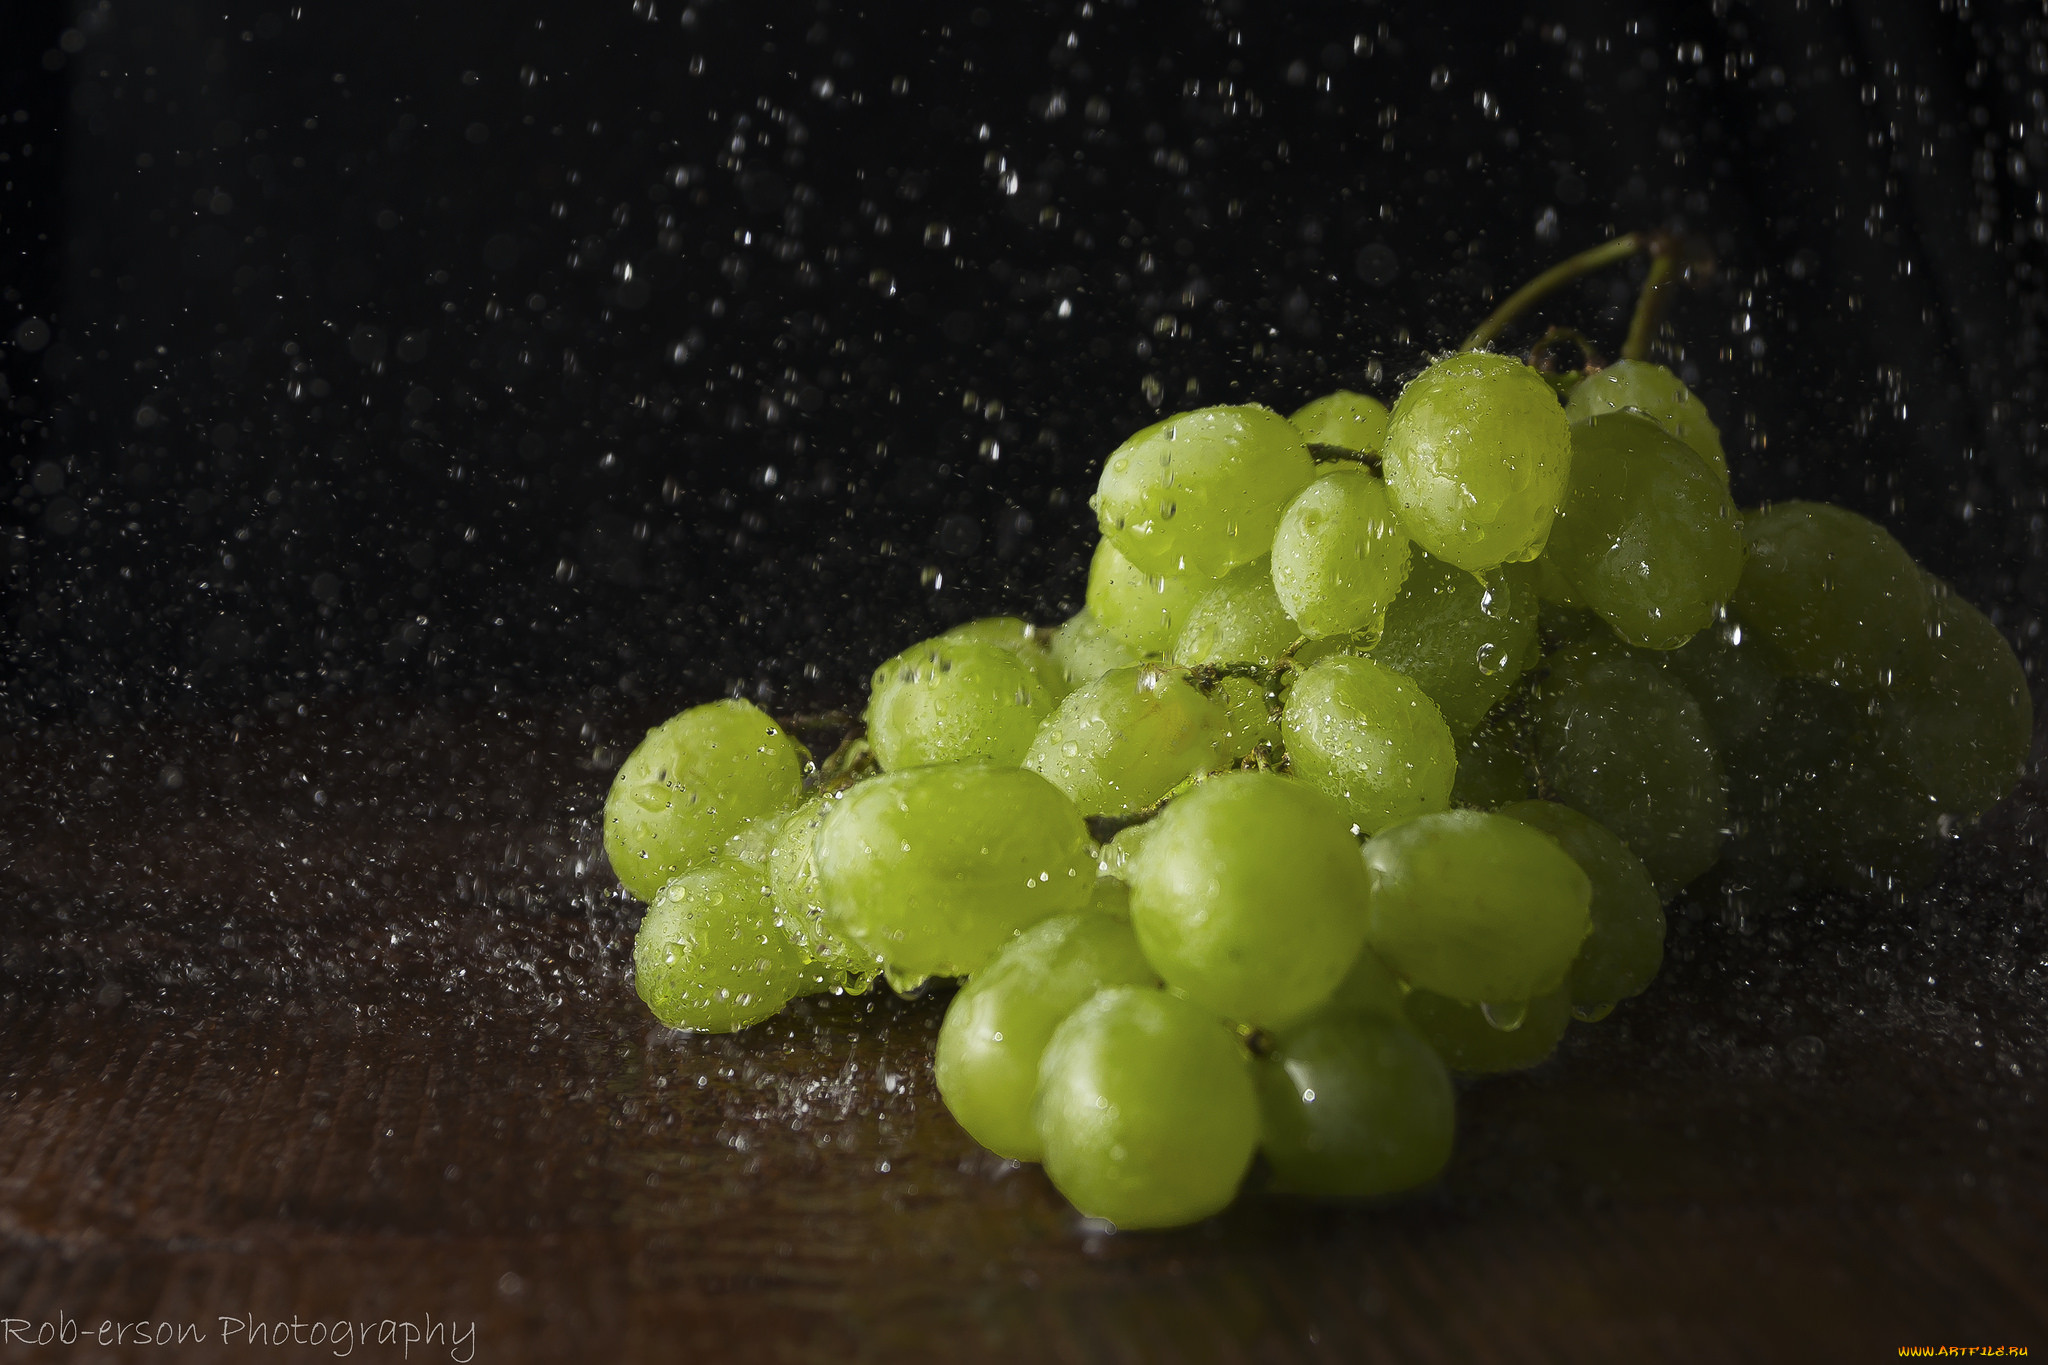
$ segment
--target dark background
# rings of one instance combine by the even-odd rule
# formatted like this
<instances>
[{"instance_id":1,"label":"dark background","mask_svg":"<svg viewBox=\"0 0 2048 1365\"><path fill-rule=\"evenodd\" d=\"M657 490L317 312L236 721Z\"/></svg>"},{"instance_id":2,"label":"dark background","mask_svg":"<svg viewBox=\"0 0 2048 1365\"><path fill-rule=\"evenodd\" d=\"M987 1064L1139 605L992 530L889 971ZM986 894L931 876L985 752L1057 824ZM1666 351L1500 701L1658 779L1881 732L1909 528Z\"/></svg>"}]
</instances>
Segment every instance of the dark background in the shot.
<instances>
[{"instance_id":1,"label":"dark background","mask_svg":"<svg viewBox=\"0 0 2048 1365\"><path fill-rule=\"evenodd\" d=\"M69 9L14 0L0 10L0 333L7 406L0 712L12 726L286 705L325 695L576 697L659 711L730 690L785 706L852 701L878 658L948 621L1003 610L1054 622L1077 607L1092 529L1085 503L1101 455L1155 413L1226 400L1289 406L1340 383L1386 395L1529 273L1621 229L1672 225L1712 245L1720 270L1673 310L1665 355L1708 400L1725 434L1739 499L1826 496L1883 519L1921 560L1988 606L2032 667L2039 662L2044 557L2041 380L2048 47L2033 6L1959 3L1204 4L866 5L645 1L487 6L117 0ZM1578 289L1545 314L1618 344L1635 278L1623 270Z\"/></svg>"}]
</instances>

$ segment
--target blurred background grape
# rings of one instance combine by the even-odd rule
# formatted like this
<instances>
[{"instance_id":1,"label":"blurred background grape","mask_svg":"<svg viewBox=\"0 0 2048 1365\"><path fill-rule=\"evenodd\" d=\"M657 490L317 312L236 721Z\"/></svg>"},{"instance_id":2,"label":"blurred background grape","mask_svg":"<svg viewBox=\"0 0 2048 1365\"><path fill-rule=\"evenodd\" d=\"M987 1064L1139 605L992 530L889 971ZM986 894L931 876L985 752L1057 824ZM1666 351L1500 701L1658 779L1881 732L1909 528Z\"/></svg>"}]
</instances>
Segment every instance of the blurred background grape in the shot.
<instances>
[{"instance_id":1,"label":"blurred background grape","mask_svg":"<svg viewBox=\"0 0 2048 1365\"><path fill-rule=\"evenodd\" d=\"M846 701L901 643L990 611L1058 620L1078 606L1094 531L1084 502L1102 454L1155 414L1226 400L1291 406L1340 384L1386 396L1535 269L1621 229L1674 225L1713 248L1719 273L1675 304L1660 355L1706 398L1725 435L1737 501L1823 496L1873 516L1995 619L2032 669L2041 659L2044 547L2040 320L2048 295L2048 31L2020 6L1708 2L1479 8L1410 4L746 5L668 0L502 6L123 2L10 7L0 95L0 350L6 386L2 715L10 725L284 706L325 695L571 698L657 713L725 693L779 707ZM1618 347L1635 280L1624 270L1582 284L1543 312Z\"/></svg>"}]
</instances>

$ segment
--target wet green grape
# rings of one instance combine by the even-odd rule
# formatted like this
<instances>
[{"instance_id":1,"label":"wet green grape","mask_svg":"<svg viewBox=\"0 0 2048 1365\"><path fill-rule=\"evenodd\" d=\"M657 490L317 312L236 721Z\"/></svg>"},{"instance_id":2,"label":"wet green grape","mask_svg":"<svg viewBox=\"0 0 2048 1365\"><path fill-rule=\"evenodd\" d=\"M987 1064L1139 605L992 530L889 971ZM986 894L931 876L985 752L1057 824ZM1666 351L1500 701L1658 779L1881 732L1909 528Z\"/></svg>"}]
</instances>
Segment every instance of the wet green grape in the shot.
<instances>
[{"instance_id":1,"label":"wet green grape","mask_svg":"<svg viewBox=\"0 0 2048 1365\"><path fill-rule=\"evenodd\" d=\"M980 759L1013 765L1022 759L1043 720L1052 712L1056 699L1027 660L1014 651L994 644L940 638L921 642L879 666L873 676L866 715L868 741L880 766L887 769Z\"/></svg>"},{"instance_id":2,"label":"wet green grape","mask_svg":"<svg viewBox=\"0 0 2048 1365\"><path fill-rule=\"evenodd\" d=\"M1268 772L1242 771L1211 777L1164 809L1126 867L1133 926L1149 961L1168 984L1209 1010L1242 1023L1279 1028L1322 1004L1346 973L1365 935L1366 875L1345 817L1332 800L1297 780Z\"/></svg>"},{"instance_id":3,"label":"wet green grape","mask_svg":"<svg viewBox=\"0 0 2048 1365\"><path fill-rule=\"evenodd\" d=\"M1691 448L1644 417L1617 411L1572 426L1571 480L1543 556L1569 583L1574 601L1598 613L1625 642L1663 651L1676 648L1713 621L1741 577L1745 549L1740 526L1725 486Z\"/></svg>"},{"instance_id":4,"label":"wet green grape","mask_svg":"<svg viewBox=\"0 0 2048 1365\"><path fill-rule=\"evenodd\" d=\"M1034 1111L1048 1177L1081 1212L1125 1228L1166 1227L1198 1221L1222 1210L1232 1200L1257 1147L1260 1114L1247 1057L1230 1029L1192 1002L1159 990L1113 985L1098 992L1057 1026L1042 1055Z\"/></svg>"},{"instance_id":5,"label":"wet green grape","mask_svg":"<svg viewBox=\"0 0 2048 1365\"><path fill-rule=\"evenodd\" d=\"M1451 1156L1455 1127L1455 1096L1443 1064L1424 1040L1399 1023L1327 1011L1280 1038L1255 1067L1261 1110L1261 1147L1274 1172L1275 1188L1294 1193L1340 1197L1385 1195L1425 1184L1436 1177Z\"/></svg>"},{"instance_id":6,"label":"wet green grape","mask_svg":"<svg viewBox=\"0 0 2048 1365\"><path fill-rule=\"evenodd\" d=\"M1313 400L1290 415L1288 419L1311 448L1326 447L1361 455L1377 453L1382 447L1389 419L1387 406L1369 396L1345 390L1339 390Z\"/></svg>"},{"instance_id":7,"label":"wet green grape","mask_svg":"<svg viewBox=\"0 0 2048 1365\"><path fill-rule=\"evenodd\" d=\"M1668 369L1652 362L1624 358L1585 378L1573 388L1566 405L1567 416L1574 424L1617 411L1634 412L1653 422L1701 457L1724 489L1729 481L1728 469L1718 430L1702 402Z\"/></svg>"},{"instance_id":8,"label":"wet green grape","mask_svg":"<svg viewBox=\"0 0 2048 1365\"><path fill-rule=\"evenodd\" d=\"M1467 734L1510 692L1534 647L1539 605L1533 568L1525 564L1504 565L1480 577L1418 551L1407 581L1387 611L1384 632L1368 652L1373 659L1409 677L1434 700L1456 733Z\"/></svg>"},{"instance_id":9,"label":"wet green grape","mask_svg":"<svg viewBox=\"0 0 2048 1365\"><path fill-rule=\"evenodd\" d=\"M1055 700L1072 686L1052 647L1057 631L1035 626L1017 617L989 617L972 620L948 630L937 639L948 642L960 641L994 645L1010 651L1025 662Z\"/></svg>"},{"instance_id":10,"label":"wet green grape","mask_svg":"<svg viewBox=\"0 0 2048 1365\"><path fill-rule=\"evenodd\" d=\"M1791 500L1748 513L1743 521L1750 554L1730 609L1746 630L1753 631L1781 673L1833 680L1867 691L1888 685L1896 672L1911 675L1927 668L1929 599L1921 574L1908 553L1884 529L1845 508Z\"/></svg>"},{"instance_id":11,"label":"wet green grape","mask_svg":"<svg viewBox=\"0 0 2048 1365\"><path fill-rule=\"evenodd\" d=\"M1877 743L1903 766L1943 812L1966 819L1981 815L2011 790L2024 771L2033 736L2033 710L2025 672L1994 623L1939 579L1926 575L1930 596L1930 666L1877 698Z\"/></svg>"},{"instance_id":12,"label":"wet green grape","mask_svg":"<svg viewBox=\"0 0 2048 1365\"><path fill-rule=\"evenodd\" d=\"M1140 662L1138 654L1101 625L1085 607L1054 631L1050 650L1066 681L1067 690L1093 680L1112 668L1126 666Z\"/></svg>"},{"instance_id":13,"label":"wet green grape","mask_svg":"<svg viewBox=\"0 0 2048 1365\"><path fill-rule=\"evenodd\" d=\"M1127 884L1112 876L1099 876L1083 913L1105 917L1129 924L1129 892Z\"/></svg>"},{"instance_id":14,"label":"wet green grape","mask_svg":"<svg viewBox=\"0 0 2048 1365\"><path fill-rule=\"evenodd\" d=\"M1060 791L1031 770L981 764L953 764L888 771L856 786L832 803L814 840L818 895L831 929L865 952L880 958L900 977L971 974L1023 928L1049 916L1081 910L1088 902L1095 878L1088 834L1080 814Z\"/></svg>"},{"instance_id":15,"label":"wet green grape","mask_svg":"<svg viewBox=\"0 0 2048 1365\"><path fill-rule=\"evenodd\" d=\"M1098 848L1097 869L1100 877L1128 882L1128 868L1139 847L1157 828L1156 822L1147 821L1127 826L1116 832L1109 841Z\"/></svg>"},{"instance_id":16,"label":"wet green grape","mask_svg":"<svg viewBox=\"0 0 2048 1365\"><path fill-rule=\"evenodd\" d=\"M1126 560L1109 539L1099 540L1089 571L1086 609L1092 618L1128 650L1139 656L1161 656L1171 649L1191 611L1216 586L1212 580L1195 574L1151 575Z\"/></svg>"},{"instance_id":17,"label":"wet green grape","mask_svg":"<svg viewBox=\"0 0 2048 1365\"><path fill-rule=\"evenodd\" d=\"M1518 708L1504 708L1491 714L1482 725L1458 745L1457 771L1451 794L1452 805L1480 809L1494 809L1533 797L1535 788L1533 762L1529 752L1528 721Z\"/></svg>"},{"instance_id":18,"label":"wet green grape","mask_svg":"<svg viewBox=\"0 0 2048 1365\"><path fill-rule=\"evenodd\" d=\"M1284 750L1279 718L1274 709L1276 694L1259 680L1242 677L1224 677L1209 688L1208 696L1223 712L1226 718L1226 736L1222 744L1223 753L1231 762L1250 758L1262 745L1276 758Z\"/></svg>"},{"instance_id":19,"label":"wet green grape","mask_svg":"<svg viewBox=\"0 0 2048 1365\"><path fill-rule=\"evenodd\" d=\"M1680 648L1661 655L1660 661L1684 686L1697 703L1718 746L1724 749L1744 741L1761 727L1774 706L1780 680L1753 634L1726 616L1702 631Z\"/></svg>"},{"instance_id":20,"label":"wet green grape","mask_svg":"<svg viewBox=\"0 0 2048 1365\"><path fill-rule=\"evenodd\" d=\"M1382 454L1385 477L1399 516L1412 539L1436 557L1473 573L1540 554L1566 487L1570 463L1569 423L1553 389L1534 370L1516 359L1482 352L1463 352L1437 361L1403 389L1392 412Z\"/></svg>"},{"instance_id":21,"label":"wet green grape","mask_svg":"<svg viewBox=\"0 0 2048 1365\"><path fill-rule=\"evenodd\" d=\"M690 708L651 730L620 767L611 785L604 811L604 844L613 871L631 895L649 902L669 879L714 855L747 824L795 806L800 796L805 753L767 714L745 701L727 700Z\"/></svg>"},{"instance_id":22,"label":"wet green grape","mask_svg":"<svg viewBox=\"0 0 2048 1365\"><path fill-rule=\"evenodd\" d=\"M1654 886L1644 865L1612 831L1574 809L1555 802L1531 800L1502 807L1499 813L1549 834L1580 866L1591 882L1591 931L1571 968L1567 986L1574 1006L1607 1006L1641 993L1655 977L1662 961L1666 921Z\"/></svg>"},{"instance_id":23,"label":"wet green grape","mask_svg":"<svg viewBox=\"0 0 2048 1365\"><path fill-rule=\"evenodd\" d=\"M1398 1022L1404 1019L1407 990L1396 975L1368 946L1360 950L1347 973L1311 1018L1320 1018L1333 1013L1345 1013Z\"/></svg>"},{"instance_id":24,"label":"wet green grape","mask_svg":"<svg viewBox=\"0 0 2048 1365\"><path fill-rule=\"evenodd\" d=\"M1104 537L1145 574L1213 579L1268 553L1282 509L1314 476L1315 466L1298 432L1276 413L1256 405L1206 408L1173 416L1132 436L1107 458L1092 504Z\"/></svg>"},{"instance_id":25,"label":"wet green grape","mask_svg":"<svg viewBox=\"0 0 2048 1365\"><path fill-rule=\"evenodd\" d=\"M1014 1160L1039 1161L1043 1154L1032 1112L1041 1056L1056 1026L1105 985L1157 986L1157 979L1142 955L1127 922L1103 915L1083 913L1055 917L1030 927L1004 948L954 997L940 1030L934 1056L934 1078L949 1110L976 1141L997 1154Z\"/></svg>"},{"instance_id":26,"label":"wet green grape","mask_svg":"<svg viewBox=\"0 0 2048 1365\"><path fill-rule=\"evenodd\" d=\"M1293 774L1336 800L1354 826L1368 835L1398 820L1448 806L1456 769L1456 744L1437 706L1413 681L1370 658L1333 654L1302 670L1286 696L1280 723Z\"/></svg>"},{"instance_id":27,"label":"wet green grape","mask_svg":"<svg viewBox=\"0 0 2048 1365\"><path fill-rule=\"evenodd\" d=\"M1187 682L1180 671L1164 664L1115 669L1071 693L1037 731L1022 765L1044 776L1087 815L1125 815L1147 808L1190 777L1228 764L1229 717Z\"/></svg>"},{"instance_id":28,"label":"wet green grape","mask_svg":"<svg viewBox=\"0 0 2048 1365\"><path fill-rule=\"evenodd\" d=\"M1496 1074L1533 1068L1552 1056L1568 1028L1572 1009L1570 989L1562 987L1527 1002L1485 1006L1456 1000L1427 990L1416 990L1409 995L1410 1024L1452 1071L1467 1075ZM1500 1023L1514 1022L1512 1030L1501 1027Z\"/></svg>"},{"instance_id":29,"label":"wet green grape","mask_svg":"<svg viewBox=\"0 0 2048 1365\"><path fill-rule=\"evenodd\" d=\"M1506 816L1462 809L1420 816L1385 829L1366 843L1364 860L1370 875L1367 944L1385 963L1413 986L1468 1001L1522 1002L1554 990L1564 979L1589 932L1591 883L1576 862L1549 836Z\"/></svg>"},{"instance_id":30,"label":"wet green grape","mask_svg":"<svg viewBox=\"0 0 2048 1365\"><path fill-rule=\"evenodd\" d=\"M1270 561L1263 557L1234 570L1212 587L1188 612L1172 652L1173 661L1182 665L1274 664L1304 633L1288 615L1275 592Z\"/></svg>"},{"instance_id":31,"label":"wet green grape","mask_svg":"<svg viewBox=\"0 0 2048 1365\"><path fill-rule=\"evenodd\" d=\"M1537 689L1532 709L1538 772L1558 799L1609 827L1643 861L1661 895L1668 896L1713 865L1719 853L1727 819L1726 784L1720 759L1699 707L1685 689L1653 662L1610 640L1589 639L1547 660L1548 675Z\"/></svg>"},{"instance_id":32,"label":"wet green grape","mask_svg":"<svg viewBox=\"0 0 2048 1365\"><path fill-rule=\"evenodd\" d=\"M812 797L780 819L767 863L770 890L785 931L818 971L815 975L824 989L837 988L856 994L866 991L881 966L873 955L857 949L830 928L818 892L814 840L832 799L822 795Z\"/></svg>"},{"instance_id":33,"label":"wet green grape","mask_svg":"<svg viewBox=\"0 0 2048 1365\"><path fill-rule=\"evenodd\" d=\"M633 946L635 990L657 1018L670 1027L708 1032L730 1032L773 1016L801 991L804 975L804 955L784 932L761 870L723 859L699 866L669 881L657 894L643 918Z\"/></svg>"},{"instance_id":34,"label":"wet green grape","mask_svg":"<svg viewBox=\"0 0 2048 1365\"><path fill-rule=\"evenodd\" d=\"M1393 513L1384 481L1360 465L1330 465L1286 507L1275 533L1271 562L1272 580L1279 604L1304 632L1315 637L1379 632L1386 610L1409 572L1410 546Z\"/></svg>"}]
</instances>

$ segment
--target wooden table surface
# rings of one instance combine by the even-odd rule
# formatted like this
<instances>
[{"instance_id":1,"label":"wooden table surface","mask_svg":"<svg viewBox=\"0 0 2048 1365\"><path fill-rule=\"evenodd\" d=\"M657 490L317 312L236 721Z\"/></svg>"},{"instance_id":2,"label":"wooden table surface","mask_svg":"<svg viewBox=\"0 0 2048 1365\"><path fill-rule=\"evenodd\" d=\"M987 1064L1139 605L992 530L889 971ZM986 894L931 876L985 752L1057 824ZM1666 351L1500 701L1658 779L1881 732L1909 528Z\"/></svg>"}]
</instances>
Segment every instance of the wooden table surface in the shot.
<instances>
[{"instance_id":1,"label":"wooden table surface","mask_svg":"<svg viewBox=\"0 0 2048 1365\"><path fill-rule=\"evenodd\" d=\"M1317 1205L1249 1190L1224 1217L1177 1233L1109 1234L1078 1219L1037 1172L987 1156L944 1113L927 1066L944 999L816 999L737 1037L671 1035L648 1018L629 987L632 908L596 857L596 818L611 763L650 715L389 700L127 731L44 732L0 741L0 1359L333 1359L344 1350L356 1360L1815 1361L1896 1359L1899 1345L2048 1346L2048 934L2043 899L2048 812L2037 780L1965 841L1936 887L1886 902L1713 886L1674 906L1667 972L1648 996L1573 1034L1545 1068L1462 1088L1459 1151L1439 1188L1384 1206ZM168 1327L184 1346L135 1346ZM250 1345L279 1326L293 1346Z\"/></svg>"}]
</instances>

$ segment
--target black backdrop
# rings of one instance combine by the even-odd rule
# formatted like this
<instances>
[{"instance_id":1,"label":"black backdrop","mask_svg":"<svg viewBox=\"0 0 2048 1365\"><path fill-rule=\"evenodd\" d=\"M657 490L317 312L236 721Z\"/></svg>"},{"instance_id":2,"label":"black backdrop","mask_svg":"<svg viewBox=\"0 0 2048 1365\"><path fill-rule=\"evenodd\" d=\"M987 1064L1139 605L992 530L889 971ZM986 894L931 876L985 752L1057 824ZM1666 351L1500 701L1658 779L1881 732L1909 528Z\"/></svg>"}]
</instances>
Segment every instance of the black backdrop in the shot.
<instances>
[{"instance_id":1,"label":"black backdrop","mask_svg":"<svg viewBox=\"0 0 2048 1365\"><path fill-rule=\"evenodd\" d=\"M733 690L785 705L851 700L878 658L946 621L1002 610L1054 621L1077 607L1092 529L1085 503L1100 456L1154 413L1223 400L1292 405L1339 383L1384 394L1469 327L1513 282L1617 229L1676 225L1713 245L1719 273L1674 309L1665 353L1717 411L1741 500L1823 495L1875 515L1993 612L2032 665L2038 660L2048 482L2040 451L2048 52L2036 7L1943 1L1498 5L1070 2L995 6L647 0L492 5L101 0L69 11L12 3L0 45L0 322L7 408L1 703L11 724L175 714L340 694L608 696L659 709ZM1546 313L1618 342L1633 279L1624 271L1579 288Z\"/></svg>"}]
</instances>

